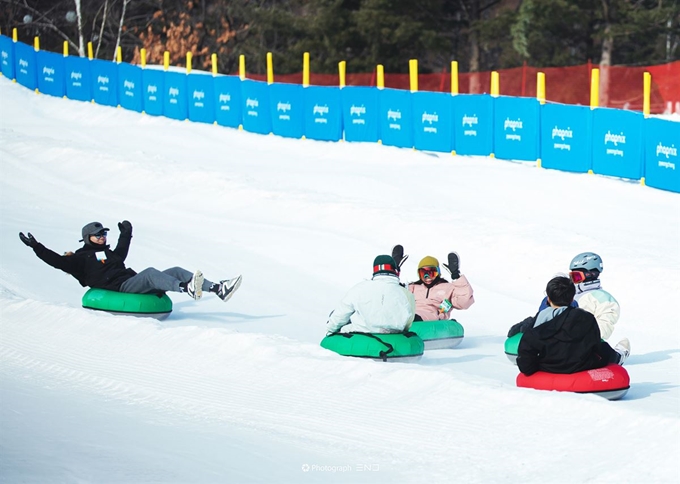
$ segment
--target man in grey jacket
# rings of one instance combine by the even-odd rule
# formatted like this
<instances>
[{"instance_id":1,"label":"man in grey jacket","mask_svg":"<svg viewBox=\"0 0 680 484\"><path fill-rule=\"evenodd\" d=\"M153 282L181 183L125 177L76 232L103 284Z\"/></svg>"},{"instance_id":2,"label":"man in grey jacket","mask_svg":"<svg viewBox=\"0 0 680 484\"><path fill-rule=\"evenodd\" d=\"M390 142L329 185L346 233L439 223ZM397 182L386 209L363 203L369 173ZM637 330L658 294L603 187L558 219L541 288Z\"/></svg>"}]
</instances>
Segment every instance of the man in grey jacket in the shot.
<instances>
[{"instance_id":1,"label":"man in grey jacket","mask_svg":"<svg viewBox=\"0 0 680 484\"><path fill-rule=\"evenodd\" d=\"M399 269L393 258L388 255L380 255L375 258L373 265L373 276L371 280L362 281L350 289L330 316L326 326L328 334L340 332L392 333L402 332L409 329L414 319L415 313L415 298L399 280Z\"/></svg>"}]
</instances>

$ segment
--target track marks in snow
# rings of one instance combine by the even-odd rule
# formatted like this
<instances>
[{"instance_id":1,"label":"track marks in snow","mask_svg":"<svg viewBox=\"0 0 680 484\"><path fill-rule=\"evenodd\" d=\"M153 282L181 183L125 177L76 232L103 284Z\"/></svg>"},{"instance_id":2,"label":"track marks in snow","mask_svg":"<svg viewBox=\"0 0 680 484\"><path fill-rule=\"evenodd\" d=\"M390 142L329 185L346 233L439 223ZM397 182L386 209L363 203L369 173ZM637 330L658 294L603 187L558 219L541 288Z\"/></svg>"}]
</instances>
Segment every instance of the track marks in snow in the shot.
<instances>
[{"instance_id":1,"label":"track marks in snow","mask_svg":"<svg viewBox=\"0 0 680 484\"><path fill-rule=\"evenodd\" d=\"M500 382L417 364L387 364L339 357L310 344L303 344L278 336L240 333L228 330L191 327L165 328L154 320L123 317L17 299L1 299L3 321L0 345L0 372L41 381L46 385L91 393L156 412L158 419L211 427L228 425L267 433L287 442L330 455L361 455L392 466L415 480L422 467L441 469L441 479L458 467L459 477L474 482L481 478L477 467L489 462L484 450L491 439L503 450L499 463L523 458L522 450L516 449L516 435L533 422L531 411L558 398L572 399L574 419L588 415L588 425L602 426L604 448L606 430L599 420L612 418L610 407L595 397L589 399L574 395L533 395ZM571 424L555 423L556 428L533 431L547 439L557 430L565 437L566 447L581 439ZM504 405L514 421L494 410ZM522 417L527 400L529 412ZM516 432L506 430L516 425Z\"/></svg>"}]
</instances>

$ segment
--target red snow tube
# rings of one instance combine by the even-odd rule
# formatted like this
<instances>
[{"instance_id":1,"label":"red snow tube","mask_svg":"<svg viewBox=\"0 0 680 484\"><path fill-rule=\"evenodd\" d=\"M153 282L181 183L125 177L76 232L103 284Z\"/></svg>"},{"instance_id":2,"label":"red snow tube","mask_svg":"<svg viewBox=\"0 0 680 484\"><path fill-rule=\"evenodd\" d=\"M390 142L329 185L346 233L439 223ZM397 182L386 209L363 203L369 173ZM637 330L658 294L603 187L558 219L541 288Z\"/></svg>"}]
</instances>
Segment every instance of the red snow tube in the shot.
<instances>
[{"instance_id":1,"label":"red snow tube","mask_svg":"<svg viewBox=\"0 0 680 484\"><path fill-rule=\"evenodd\" d=\"M630 387L630 378L626 370L621 365L611 364L603 368L588 370L571 374L557 374L540 371L528 376L521 373L517 376L516 383L518 387L580 393L592 393L611 400L616 400L624 396Z\"/></svg>"}]
</instances>

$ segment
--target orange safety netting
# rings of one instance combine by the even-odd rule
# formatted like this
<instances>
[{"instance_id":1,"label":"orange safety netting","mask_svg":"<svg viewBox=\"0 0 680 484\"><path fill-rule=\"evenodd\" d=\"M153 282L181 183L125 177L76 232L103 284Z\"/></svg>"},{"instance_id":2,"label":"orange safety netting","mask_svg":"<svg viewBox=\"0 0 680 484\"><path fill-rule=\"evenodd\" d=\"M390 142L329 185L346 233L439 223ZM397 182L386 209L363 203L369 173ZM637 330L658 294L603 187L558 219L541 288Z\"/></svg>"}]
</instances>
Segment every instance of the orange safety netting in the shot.
<instances>
[{"instance_id":1,"label":"orange safety netting","mask_svg":"<svg viewBox=\"0 0 680 484\"><path fill-rule=\"evenodd\" d=\"M604 68L600 68L600 106L639 111L643 111L643 74L648 71L652 78L650 109L653 114L680 112L680 60L667 64L642 67L613 66L608 68L609 72L604 72ZM576 66L547 68L542 69L528 66L509 69L499 70L501 95L528 97L536 97L536 80L538 71L545 73L546 91L546 100L554 103L590 105L590 89L591 69L599 66L590 64ZM459 73L459 93L489 93L491 74L489 71L476 73ZM451 75L447 72L434 74L419 74L418 79L418 91L451 92ZM376 86L376 74L372 73L346 74L346 86ZM408 74L385 74L385 88L410 90L410 78ZM339 82L338 74L318 74L310 73L310 84L321 86L337 86ZM284 83L302 84L302 73L284 75L275 75L275 82ZM266 75L250 74L246 77L256 80L266 81ZM604 79L609 75L608 90L604 89Z\"/></svg>"}]
</instances>

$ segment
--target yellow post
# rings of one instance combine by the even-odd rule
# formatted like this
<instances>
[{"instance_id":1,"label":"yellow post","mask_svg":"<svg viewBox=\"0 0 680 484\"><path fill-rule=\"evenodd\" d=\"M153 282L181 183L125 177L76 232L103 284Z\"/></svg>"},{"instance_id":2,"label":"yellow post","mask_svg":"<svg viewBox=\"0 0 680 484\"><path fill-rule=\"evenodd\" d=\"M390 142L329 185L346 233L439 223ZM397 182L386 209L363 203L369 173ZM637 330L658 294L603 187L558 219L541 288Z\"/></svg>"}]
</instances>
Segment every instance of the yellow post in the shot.
<instances>
[{"instance_id":1,"label":"yellow post","mask_svg":"<svg viewBox=\"0 0 680 484\"><path fill-rule=\"evenodd\" d=\"M303 87L308 87L310 83L310 64L309 53L305 52L303 56Z\"/></svg>"},{"instance_id":2,"label":"yellow post","mask_svg":"<svg viewBox=\"0 0 680 484\"><path fill-rule=\"evenodd\" d=\"M456 96L459 92L459 86L458 65L458 61L451 61L451 94Z\"/></svg>"},{"instance_id":3,"label":"yellow post","mask_svg":"<svg viewBox=\"0 0 680 484\"><path fill-rule=\"evenodd\" d=\"M499 73L496 71L491 71L491 80L490 93L492 97L498 97L500 92L500 86ZM491 158L495 158L495 153L490 153L489 156Z\"/></svg>"},{"instance_id":4,"label":"yellow post","mask_svg":"<svg viewBox=\"0 0 680 484\"><path fill-rule=\"evenodd\" d=\"M500 92L500 88L499 73L496 71L492 71L491 74L491 81L490 92L491 96L496 97L498 97Z\"/></svg>"},{"instance_id":5,"label":"yellow post","mask_svg":"<svg viewBox=\"0 0 680 484\"><path fill-rule=\"evenodd\" d=\"M599 69L594 68L591 72L590 109L593 109L599 107Z\"/></svg>"},{"instance_id":6,"label":"yellow post","mask_svg":"<svg viewBox=\"0 0 680 484\"><path fill-rule=\"evenodd\" d=\"M188 75L191 71L192 67L192 54L189 50L186 54L186 69Z\"/></svg>"},{"instance_id":7,"label":"yellow post","mask_svg":"<svg viewBox=\"0 0 680 484\"><path fill-rule=\"evenodd\" d=\"M458 65L458 61L451 61L451 95L459 95L459 82ZM450 155L455 156L456 155L456 151L452 150Z\"/></svg>"},{"instance_id":8,"label":"yellow post","mask_svg":"<svg viewBox=\"0 0 680 484\"><path fill-rule=\"evenodd\" d=\"M218 72L217 70L217 66L218 62L217 61L217 57L216 53L213 53L211 56L212 76L216 76Z\"/></svg>"},{"instance_id":9,"label":"yellow post","mask_svg":"<svg viewBox=\"0 0 680 484\"><path fill-rule=\"evenodd\" d=\"M120 46L117 47L116 56L116 61L119 65L122 61L122 47Z\"/></svg>"},{"instance_id":10,"label":"yellow post","mask_svg":"<svg viewBox=\"0 0 680 484\"><path fill-rule=\"evenodd\" d=\"M643 91L644 95L643 104L643 113L646 118L650 115L651 84L651 74L648 72L644 72L643 77L643 86L644 90Z\"/></svg>"},{"instance_id":11,"label":"yellow post","mask_svg":"<svg viewBox=\"0 0 680 484\"><path fill-rule=\"evenodd\" d=\"M18 33L17 28L13 28L12 33L12 38L15 43L18 41Z\"/></svg>"},{"instance_id":12,"label":"yellow post","mask_svg":"<svg viewBox=\"0 0 680 484\"><path fill-rule=\"evenodd\" d=\"M164 69L166 72L169 68L170 58L170 53L167 51L165 51L164 54Z\"/></svg>"},{"instance_id":13,"label":"yellow post","mask_svg":"<svg viewBox=\"0 0 680 484\"><path fill-rule=\"evenodd\" d=\"M346 61L343 60L338 63L339 75L339 87L343 89L346 85Z\"/></svg>"},{"instance_id":14,"label":"yellow post","mask_svg":"<svg viewBox=\"0 0 680 484\"><path fill-rule=\"evenodd\" d=\"M34 50L38 53L40 49L39 38L40 37L36 36L34 38ZM39 94L39 90L36 86L35 91L38 95Z\"/></svg>"},{"instance_id":15,"label":"yellow post","mask_svg":"<svg viewBox=\"0 0 680 484\"><path fill-rule=\"evenodd\" d=\"M88 59L91 60L93 59L93 46L92 42L88 42L87 46L88 52Z\"/></svg>"},{"instance_id":16,"label":"yellow post","mask_svg":"<svg viewBox=\"0 0 680 484\"><path fill-rule=\"evenodd\" d=\"M146 56L147 52L145 48L142 48L140 52L141 60L141 65L143 68L146 67L146 63L147 59Z\"/></svg>"},{"instance_id":17,"label":"yellow post","mask_svg":"<svg viewBox=\"0 0 680 484\"><path fill-rule=\"evenodd\" d=\"M68 41L64 41L63 44L63 56L66 57L69 55Z\"/></svg>"},{"instance_id":18,"label":"yellow post","mask_svg":"<svg viewBox=\"0 0 680 484\"><path fill-rule=\"evenodd\" d=\"M245 80L246 78L246 70L245 57L242 53L239 57L239 76L241 80Z\"/></svg>"},{"instance_id":19,"label":"yellow post","mask_svg":"<svg viewBox=\"0 0 680 484\"><path fill-rule=\"evenodd\" d=\"M541 104L545 104L546 97L545 92L545 74L542 72L537 72L537 98Z\"/></svg>"},{"instance_id":20,"label":"yellow post","mask_svg":"<svg viewBox=\"0 0 680 484\"><path fill-rule=\"evenodd\" d=\"M379 64L378 66L377 64L377 88L380 89L384 89L384 66Z\"/></svg>"},{"instance_id":21,"label":"yellow post","mask_svg":"<svg viewBox=\"0 0 680 484\"><path fill-rule=\"evenodd\" d=\"M410 87L410 92L418 92L418 59L410 59L409 62Z\"/></svg>"},{"instance_id":22,"label":"yellow post","mask_svg":"<svg viewBox=\"0 0 680 484\"><path fill-rule=\"evenodd\" d=\"M274 83L273 61L273 56L271 52L267 52L266 57L267 80L268 85L270 85Z\"/></svg>"},{"instance_id":23,"label":"yellow post","mask_svg":"<svg viewBox=\"0 0 680 484\"><path fill-rule=\"evenodd\" d=\"M541 105L545 104L545 74L542 72L537 72L537 80L536 95L537 99ZM542 159L538 158L536 161L538 169L542 167Z\"/></svg>"}]
</instances>

